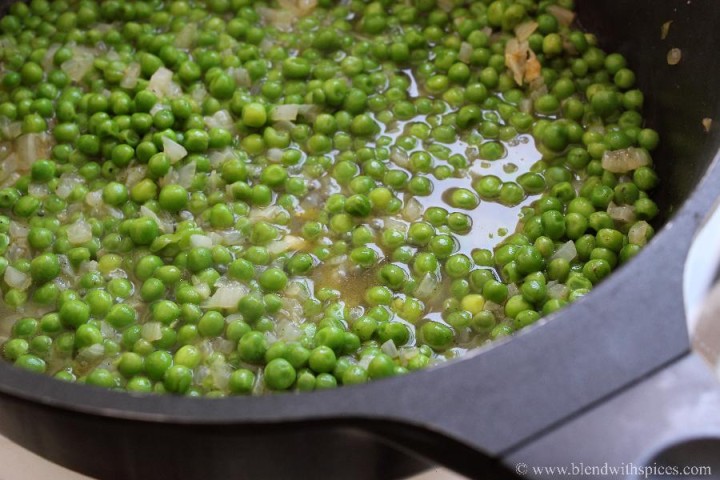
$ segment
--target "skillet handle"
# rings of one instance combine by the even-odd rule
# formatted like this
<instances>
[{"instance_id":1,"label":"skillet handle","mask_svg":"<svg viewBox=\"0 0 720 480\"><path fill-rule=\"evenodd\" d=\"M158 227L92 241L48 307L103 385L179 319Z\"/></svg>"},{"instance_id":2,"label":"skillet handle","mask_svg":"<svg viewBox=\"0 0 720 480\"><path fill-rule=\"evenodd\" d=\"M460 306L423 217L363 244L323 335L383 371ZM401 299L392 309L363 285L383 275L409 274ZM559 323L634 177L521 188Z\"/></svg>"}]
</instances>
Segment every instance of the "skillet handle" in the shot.
<instances>
[{"instance_id":1,"label":"skillet handle","mask_svg":"<svg viewBox=\"0 0 720 480\"><path fill-rule=\"evenodd\" d=\"M702 358L695 353L691 353L613 398L530 443L508 454L503 460L506 465L526 477L536 479L557 478L557 471L551 468L564 468L570 477L597 478L623 478L632 479L661 477L665 467L679 469L678 475L664 478L677 478L685 467L698 478L720 470L720 385Z\"/></svg>"}]
</instances>

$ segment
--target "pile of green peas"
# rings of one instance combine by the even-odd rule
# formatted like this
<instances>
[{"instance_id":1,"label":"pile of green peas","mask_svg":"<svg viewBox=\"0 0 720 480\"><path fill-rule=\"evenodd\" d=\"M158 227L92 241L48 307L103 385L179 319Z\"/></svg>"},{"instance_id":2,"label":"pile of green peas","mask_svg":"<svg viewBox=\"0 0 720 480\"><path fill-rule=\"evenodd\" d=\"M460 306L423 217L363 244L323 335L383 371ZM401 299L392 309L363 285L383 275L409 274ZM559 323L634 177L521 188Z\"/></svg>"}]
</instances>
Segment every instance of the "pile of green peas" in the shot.
<instances>
[{"instance_id":1,"label":"pile of green peas","mask_svg":"<svg viewBox=\"0 0 720 480\"><path fill-rule=\"evenodd\" d=\"M247 0L165 1L33 0L12 5L0 21L0 269L5 324L1 356L19 367L67 381L132 392L217 396L328 389L403 374L442 362L518 330L584 296L617 267L631 259L654 234L649 223L659 211L649 194L659 181L650 163L617 174L602 166L608 152L632 149L646 153L658 147L658 134L643 125L643 97L622 55L601 51L594 37L565 22L574 0L319 1L312 8ZM477 238L478 209L493 202L508 209L507 235L490 248L461 248L460 239ZM507 65L506 46L529 21L534 28L525 40L540 64L539 81L518 83ZM523 171L512 166L513 144L529 140L542 158ZM478 174L473 164L504 165L502 174Z\"/></svg>"}]
</instances>

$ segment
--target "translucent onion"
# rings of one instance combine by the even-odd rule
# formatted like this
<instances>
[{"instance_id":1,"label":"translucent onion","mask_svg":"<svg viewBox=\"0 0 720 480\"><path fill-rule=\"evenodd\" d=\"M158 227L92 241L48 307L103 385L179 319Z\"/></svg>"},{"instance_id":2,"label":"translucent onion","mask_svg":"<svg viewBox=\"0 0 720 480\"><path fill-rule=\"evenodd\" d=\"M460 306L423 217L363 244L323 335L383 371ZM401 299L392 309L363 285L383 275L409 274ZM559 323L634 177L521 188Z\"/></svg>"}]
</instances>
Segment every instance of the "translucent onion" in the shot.
<instances>
[{"instance_id":1,"label":"translucent onion","mask_svg":"<svg viewBox=\"0 0 720 480\"><path fill-rule=\"evenodd\" d=\"M631 244L634 244L639 246L643 246L647 243L653 232L653 230L649 223L645 221L639 221L632 226L629 230L628 235L628 239Z\"/></svg>"},{"instance_id":2,"label":"translucent onion","mask_svg":"<svg viewBox=\"0 0 720 480\"><path fill-rule=\"evenodd\" d=\"M192 185L196 172L196 166L195 162L190 162L177 169L177 184L187 189Z\"/></svg>"},{"instance_id":3,"label":"translucent onion","mask_svg":"<svg viewBox=\"0 0 720 480\"><path fill-rule=\"evenodd\" d=\"M391 147L390 160L398 166L406 169L409 165L409 158L407 153L403 150L395 147Z\"/></svg>"},{"instance_id":4,"label":"translucent onion","mask_svg":"<svg viewBox=\"0 0 720 480\"><path fill-rule=\"evenodd\" d=\"M429 298L436 292L439 285L439 280L434 274L426 273L420 282L415 289L413 293L417 298L421 299L425 299Z\"/></svg>"},{"instance_id":5,"label":"translucent onion","mask_svg":"<svg viewBox=\"0 0 720 480\"><path fill-rule=\"evenodd\" d=\"M392 358L396 358L399 356L399 352L395 344L392 340L388 340L382 344L380 348L383 352Z\"/></svg>"},{"instance_id":6,"label":"translucent onion","mask_svg":"<svg viewBox=\"0 0 720 480\"><path fill-rule=\"evenodd\" d=\"M515 34L518 40L522 42L526 40L535 32L538 27L538 22L532 21L527 21L522 23L515 28Z\"/></svg>"},{"instance_id":7,"label":"translucent onion","mask_svg":"<svg viewBox=\"0 0 720 480\"><path fill-rule=\"evenodd\" d=\"M293 252L301 250L305 248L306 244L305 240L303 238L291 235L287 235L280 239L272 242L267 246L268 252L272 255L277 255L289 251L293 251Z\"/></svg>"},{"instance_id":8,"label":"translucent onion","mask_svg":"<svg viewBox=\"0 0 720 480\"><path fill-rule=\"evenodd\" d=\"M561 299L566 300L568 297L570 291L568 287L562 283L552 282L548 282L547 293L548 297L555 299Z\"/></svg>"},{"instance_id":9,"label":"translucent onion","mask_svg":"<svg viewBox=\"0 0 720 480\"><path fill-rule=\"evenodd\" d=\"M207 236L198 234L194 234L190 236L190 243L193 248L203 247L206 248L213 248L213 243L211 238Z\"/></svg>"},{"instance_id":10,"label":"translucent onion","mask_svg":"<svg viewBox=\"0 0 720 480\"><path fill-rule=\"evenodd\" d=\"M4 278L5 282L9 287L23 291L30 287L32 281L30 276L18 270L11 266L8 266L5 271Z\"/></svg>"},{"instance_id":11,"label":"translucent onion","mask_svg":"<svg viewBox=\"0 0 720 480\"><path fill-rule=\"evenodd\" d=\"M168 234L173 232L173 221L170 219L164 219L160 217L153 211L144 205L140 206L140 214L145 217L153 219L157 224L160 229L163 233Z\"/></svg>"},{"instance_id":12,"label":"translucent onion","mask_svg":"<svg viewBox=\"0 0 720 480\"><path fill-rule=\"evenodd\" d=\"M576 247L575 243L570 239L569 241L565 243L551 256L551 260L561 258L569 262L571 262L576 258L578 253Z\"/></svg>"},{"instance_id":13,"label":"translucent onion","mask_svg":"<svg viewBox=\"0 0 720 480\"><path fill-rule=\"evenodd\" d=\"M636 216L634 207L630 205L619 206L611 202L607 208L607 213L613 220L618 221L624 223L631 223L635 220Z\"/></svg>"},{"instance_id":14,"label":"translucent onion","mask_svg":"<svg viewBox=\"0 0 720 480\"><path fill-rule=\"evenodd\" d=\"M279 9L271 9L263 7L257 7L256 10L261 17L265 22L281 31L291 31L293 23L296 17L292 11Z\"/></svg>"},{"instance_id":15,"label":"translucent onion","mask_svg":"<svg viewBox=\"0 0 720 480\"><path fill-rule=\"evenodd\" d=\"M472 45L467 42L462 42L459 51L458 56L458 60L469 65L473 51Z\"/></svg>"},{"instance_id":16,"label":"translucent onion","mask_svg":"<svg viewBox=\"0 0 720 480\"><path fill-rule=\"evenodd\" d=\"M29 133L18 137L15 141L15 149L18 161L17 169L22 172L29 171L31 166L37 159L50 158L51 150L54 143L49 135L45 133Z\"/></svg>"},{"instance_id":17,"label":"translucent onion","mask_svg":"<svg viewBox=\"0 0 720 480\"><path fill-rule=\"evenodd\" d=\"M175 47L182 49L189 49L193 47L197 32L197 24L194 22L189 22L175 35Z\"/></svg>"},{"instance_id":18,"label":"translucent onion","mask_svg":"<svg viewBox=\"0 0 720 480\"><path fill-rule=\"evenodd\" d=\"M135 62L131 62L125 70L123 79L119 82L121 87L127 89L132 89L136 87L140 75L141 69L139 63Z\"/></svg>"},{"instance_id":19,"label":"translucent onion","mask_svg":"<svg viewBox=\"0 0 720 480\"><path fill-rule=\"evenodd\" d=\"M208 299L204 305L207 308L212 309L217 308L228 309L237 310L238 303L242 297L248 293L248 288L238 282L232 282L218 288L214 294Z\"/></svg>"},{"instance_id":20,"label":"translucent onion","mask_svg":"<svg viewBox=\"0 0 720 480\"><path fill-rule=\"evenodd\" d=\"M295 121L297 118L299 105L295 104L278 105L270 111L270 119L273 121Z\"/></svg>"},{"instance_id":21,"label":"translucent onion","mask_svg":"<svg viewBox=\"0 0 720 480\"><path fill-rule=\"evenodd\" d=\"M79 47L77 46L72 48L72 57L63 63L60 68L75 82L78 84L93 67L94 61L96 55L96 51L83 47Z\"/></svg>"},{"instance_id":22,"label":"translucent onion","mask_svg":"<svg viewBox=\"0 0 720 480\"><path fill-rule=\"evenodd\" d=\"M560 24L564 26L568 26L572 24L575 18L575 13L572 11L562 7L558 5L549 5L547 8L547 12L554 16Z\"/></svg>"},{"instance_id":23,"label":"translucent onion","mask_svg":"<svg viewBox=\"0 0 720 480\"><path fill-rule=\"evenodd\" d=\"M209 128L222 128L231 131L234 129L234 122L232 117L227 110L220 110L210 116L205 116L204 121L205 125Z\"/></svg>"},{"instance_id":24,"label":"translucent onion","mask_svg":"<svg viewBox=\"0 0 720 480\"><path fill-rule=\"evenodd\" d=\"M73 224L67 229L67 237L69 242L74 245L80 245L88 242L93 239L91 226L82 219L77 221Z\"/></svg>"},{"instance_id":25,"label":"translucent onion","mask_svg":"<svg viewBox=\"0 0 720 480\"><path fill-rule=\"evenodd\" d=\"M422 204L414 197L410 197L405 203L402 213L404 219L408 221L413 222L419 219L422 215L424 210Z\"/></svg>"},{"instance_id":26,"label":"translucent onion","mask_svg":"<svg viewBox=\"0 0 720 480\"><path fill-rule=\"evenodd\" d=\"M164 67L160 67L152 76L149 81L147 88L154 93L161 99L166 97L169 98L176 98L182 95L182 89L172 81L173 73L172 71Z\"/></svg>"},{"instance_id":27,"label":"translucent onion","mask_svg":"<svg viewBox=\"0 0 720 480\"><path fill-rule=\"evenodd\" d=\"M178 161L187 156L188 152L183 146L169 138L163 135L162 139L163 147L163 151L166 155L172 164L176 163Z\"/></svg>"},{"instance_id":28,"label":"translucent onion","mask_svg":"<svg viewBox=\"0 0 720 480\"><path fill-rule=\"evenodd\" d=\"M645 149L630 147L631 148L609 151L605 151L602 158L602 167L612 173L626 173L651 164L651 159L650 155Z\"/></svg>"},{"instance_id":29,"label":"translucent onion","mask_svg":"<svg viewBox=\"0 0 720 480\"><path fill-rule=\"evenodd\" d=\"M148 322L143 324L141 328L141 337L148 342L152 342L158 340L162 338L162 332L161 328L163 323L157 322Z\"/></svg>"},{"instance_id":30,"label":"translucent onion","mask_svg":"<svg viewBox=\"0 0 720 480\"><path fill-rule=\"evenodd\" d=\"M266 154L268 160L274 163L275 163L279 162L282 158L283 152L281 149L277 148L269 148Z\"/></svg>"}]
</instances>

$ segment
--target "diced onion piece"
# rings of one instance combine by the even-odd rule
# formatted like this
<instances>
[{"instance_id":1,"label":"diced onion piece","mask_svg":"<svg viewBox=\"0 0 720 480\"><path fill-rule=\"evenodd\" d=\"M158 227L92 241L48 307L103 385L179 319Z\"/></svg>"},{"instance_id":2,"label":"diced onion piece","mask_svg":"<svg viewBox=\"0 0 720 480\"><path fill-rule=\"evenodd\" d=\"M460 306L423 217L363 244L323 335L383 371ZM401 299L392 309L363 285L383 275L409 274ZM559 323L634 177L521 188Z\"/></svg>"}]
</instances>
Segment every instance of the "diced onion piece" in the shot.
<instances>
[{"instance_id":1,"label":"diced onion piece","mask_svg":"<svg viewBox=\"0 0 720 480\"><path fill-rule=\"evenodd\" d=\"M253 222L262 221L268 221L272 222L276 217L284 212L284 209L281 207L276 205L272 205L267 207L261 208L251 208L248 218Z\"/></svg>"},{"instance_id":2,"label":"diced onion piece","mask_svg":"<svg viewBox=\"0 0 720 480\"><path fill-rule=\"evenodd\" d=\"M0 132L5 140L12 140L18 137L22 134L22 123L18 121L13 122L3 116L0 120Z\"/></svg>"},{"instance_id":3,"label":"diced onion piece","mask_svg":"<svg viewBox=\"0 0 720 480\"><path fill-rule=\"evenodd\" d=\"M294 22L296 17L292 11L285 9L271 9L263 7L256 7L257 11L265 22L281 31L290 31Z\"/></svg>"},{"instance_id":4,"label":"diced onion piece","mask_svg":"<svg viewBox=\"0 0 720 480\"><path fill-rule=\"evenodd\" d=\"M121 87L127 89L132 89L136 87L140 75L141 69L139 63L135 62L131 62L125 70L123 79L119 82Z\"/></svg>"},{"instance_id":5,"label":"diced onion piece","mask_svg":"<svg viewBox=\"0 0 720 480\"><path fill-rule=\"evenodd\" d=\"M682 58L682 51L678 48L673 48L668 52L667 57L667 64L673 66L679 64Z\"/></svg>"},{"instance_id":6,"label":"diced onion piece","mask_svg":"<svg viewBox=\"0 0 720 480\"><path fill-rule=\"evenodd\" d=\"M530 20L522 23L515 28L515 34L518 40L522 42L528 40L531 35L535 32L538 27L538 23L534 21Z\"/></svg>"},{"instance_id":7,"label":"diced onion piece","mask_svg":"<svg viewBox=\"0 0 720 480\"><path fill-rule=\"evenodd\" d=\"M246 286L236 282L232 282L218 288L215 292L205 303L205 307L209 308L236 309L241 298L249 292Z\"/></svg>"},{"instance_id":8,"label":"diced onion piece","mask_svg":"<svg viewBox=\"0 0 720 480\"><path fill-rule=\"evenodd\" d=\"M624 223L630 223L634 221L636 217L634 207L629 205L624 205L620 206L615 204L612 201L608 206L607 211L608 215L614 220Z\"/></svg>"},{"instance_id":9,"label":"diced onion piece","mask_svg":"<svg viewBox=\"0 0 720 480\"><path fill-rule=\"evenodd\" d=\"M88 242L92 240L92 231L91 227L88 223L81 219L77 221L68 228L67 233L67 237L69 242L74 245L80 245Z\"/></svg>"},{"instance_id":10,"label":"diced onion piece","mask_svg":"<svg viewBox=\"0 0 720 480\"><path fill-rule=\"evenodd\" d=\"M92 50L84 47L75 47L71 49L73 54L70 59L61 64L61 68L75 83L80 82L93 67L95 54Z\"/></svg>"},{"instance_id":11,"label":"diced onion piece","mask_svg":"<svg viewBox=\"0 0 720 480\"><path fill-rule=\"evenodd\" d=\"M234 129L234 123L233 119L230 114L227 110L220 110L210 116L205 116L204 121L205 125L209 128L222 128L230 131Z\"/></svg>"},{"instance_id":12,"label":"diced onion piece","mask_svg":"<svg viewBox=\"0 0 720 480\"><path fill-rule=\"evenodd\" d=\"M28 187L28 193L35 198L42 199L46 198L49 194L49 188L47 184L37 183L31 183Z\"/></svg>"},{"instance_id":13,"label":"diced onion piece","mask_svg":"<svg viewBox=\"0 0 720 480\"><path fill-rule=\"evenodd\" d=\"M272 255L277 255L288 251L292 251L294 252L303 249L305 246L305 240L300 237L298 237L291 235L287 235L282 238L278 240L272 242L267 246L268 252Z\"/></svg>"},{"instance_id":14,"label":"diced onion piece","mask_svg":"<svg viewBox=\"0 0 720 480\"><path fill-rule=\"evenodd\" d=\"M458 60L466 64L470 63L473 50L472 45L467 42L463 41L460 46L458 56Z\"/></svg>"},{"instance_id":15,"label":"diced onion piece","mask_svg":"<svg viewBox=\"0 0 720 480\"><path fill-rule=\"evenodd\" d=\"M382 344L380 348L383 352L392 358L397 358L399 354L399 352L395 344L392 340L388 340Z\"/></svg>"},{"instance_id":16,"label":"diced onion piece","mask_svg":"<svg viewBox=\"0 0 720 480\"><path fill-rule=\"evenodd\" d=\"M197 24L194 22L189 22L175 35L175 47L182 49L189 49L193 47L196 36L197 30Z\"/></svg>"},{"instance_id":17,"label":"diced onion piece","mask_svg":"<svg viewBox=\"0 0 720 480\"><path fill-rule=\"evenodd\" d=\"M413 293L415 297L422 299L426 299L432 296L436 291L438 287L439 283L438 279L436 276L429 273L426 273L420 282L415 289Z\"/></svg>"},{"instance_id":18,"label":"diced onion piece","mask_svg":"<svg viewBox=\"0 0 720 480\"><path fill-rule=\"evenodd\" d=\"M9 231L11 239L16 241L27 238L29 232L29 228L15 221L10 221Z\"/></svg>"},{"instance_id":19,"label":"diced onion piece","mask_svg":"<svg viewBox=\"0 0 720 480\"><path fill-rule=\"evenodd\" d=\"M421 217L423 213L423 209L422 204L414 197L410 197L405 203L402 213L404 219L408 221L413 222L417 220Z\"/></svg>"},{"instance_id":20,"label":"diced onion piece","mask_svg":"<svg viewBox=\"0 0 720 480\"><path fill-rule=\"evenodd\" d=\"M158 226L163 233L167 234L173 232L173 227L172 220L164 220L159 217L156 213L144 205L140 207L140 213L142 216L150 218L155 221Z\"/></svg>"},{"instance_id":21,"label":"diced onion piece","mask_svg":"<svg viewBox=\"0 0 720 480\"><path fill-rule=\"evenodd\" d=\"M304 16L308 15L314 11L317 5L317 0L278 0L278 3L283 9L288 10L295 14L299 16Z\"/></svg>"},{"instance_id":22,"label":"diced onion piece","mask_svg":"<svg viewBox=\"0 0 720 480\"><path fill-rule=\"evenodd\" d=\"M206 248L213 248L213 243L211 238L204 235L194 234L190 236L190 243L193 248L203 247Z\"/></svg>"},{"instance_id":23,"label":"diced onion piece","mask_svg":"<svg viewBox=\"0 0 720 480\"><path fill-rule=\"evenodd\" d=\"M171 139L163 135L162 140L163 146L163 150L172 164L176 163L178 161L187 156L188 152L183 146Z\"/></svg>"},{"instance_id":24,"label":"diced onion piece","mask_svg":"<svg viewBox=\"0 0 720 480\"><path fill-rule=\"evenodd\" d=\"M51 149L53 143L50 136L45 133L29 133L18 137L15 141L15 147L18 161L17 170L23 172L29 171L31 166L37 159L50 158Z\"/></svg>"},{"instance_id":25,"label":"diced onion piece","mask_svg":"<svg viewBox=\"0 0 720 480\"><path fill-rule=\"evenodd\" d=\"M192 185L196 172L196 165L194 161L188 163L177 169L177 184L187 189Z\"/></svg>"},{"instance_id":26,"label":"diced onion piece","mask_svg":"<svg viewBox=\"0 0 720 480\"><path fill-rule=\"evenodd\" d=\"M294 121L297 119L299 104L286 104L277 106L270 111L270 117L272 121Z\"/></svg>"},{"instance_id":27,"label":"diced onion piece","mask_svg":"<svg viewBox=\"0 0 720 480\"><path fill-rule=\"evenodd\" d=\"M395 147L391 147L390 160L398 166L404 168L409 167L409 158L407 153L403 150Z\"/></svg>"},{"instance_id":28,"label":"diced onion piece","mask_svg":"<svg viewBox=\"0 0 720 480\"><path fill-rule=\"evenodd\" d=\"M703 128L706 133L709 133L711 129L713 121L712 118L704 118L702 121Z\"/></svg>"},{"instance_id":29,"label":"diced onion piece","mask_svg":"<svg viewBox=\"0 0 720 480\"><path fill-rule=\"evenodd\" d=\"M215 169L219 168L225 161L237 158L235 151L230 147L228 147L221 150L213 151L209 156L211 166Z\"/></svg>"},{"instance_id":30,"label":"diced onion piece","mask_svg":"<svg viewBox=\"0 0 720 480\"><path fill-rule=\"evenodd\" d=\"M664 40L666 39L669 33L671 25L674 22L672 20L665 22L661 27L661 39Z\"/></svg>"},{"instance_id":31,"label":"diced onion piece","mask_svg":"<svg viewBox=\"0 0 720 480\"><path fill-rule=\"evenodd\" d=\"M577 251L575 243L571 239L565 243L552 255L551 260L561 258L571 263L577 256Z\"/></svg>"},{"instance_id":32,"label":"diced onion piece","mask_svg":"<svg viewBox=\"0 0 720 480\"><path fill-rule=\"evenodd\" d=\"M180 87L172 81L173 73L172 71L164 67L160 67L151 77L147 88L154 93L160 98L175 98L181 95L182 91Z\"/></svg>"},{"instance_id":33,"label":"diced onion piece","mask_svg":"<svg viewBox=\"0 0 720 480\"><path fill-rule=\"evenodd\" d=\"M653 231L652 227L645 221L639 221L632 226L629 230L628 235L628 239L630 243L641 246L645 245L652 235Z\"/></svg>"},{"instance_id":34,"label":"diced onion piece","mask_svg":"<svg viewBox=\"0 0 720 480\"><path fill-rule=\"evenodd\" d=\"M159 322L148 322L143 324L141 328L141 337L148 342L152 342L158 340L162 338L162 329L161 331L162 324Z\"/></svg>"},{"instance_id":35,"label":"diced onion piece","mask_svg":"<svg viewBox=\"0 0 720 480\"><path fill-rule=\"evenodd\" d=\"M279 148L269 148L266 154L268 160L272 162L278 162L282 159L283 151Z\"/></svg>"},{"instance_id":36,"label":"diced onion piece","mask_svg":"<svg viewBox=\"0 0 720 480\"><path fill-rule=\"evenodd\" d=\"M316 105L310 104L299 104L298 107L298 113L308 120L313 122L317 116L320 112L320 107Z\"/></svg>"},{"instance_id":37,"label":"diced onion piece","mask_svg":"<svg viewBox=\"0 0 720 480\"><path fill-rule=\"evenodd\" d=\"M547 293L548 297L555 299L561 299L566 300L569 294L569 289L565 284L555 282L555 283L552 282L548 284Z\"/></svg>"},{"instance_id":38,"label":"diced onion piece","mask_svg":"<svg viewBox=\"0 0 720 480\"><path fill-rule=\"evenodd\" d=\"M105 348L103 344L99 343L95 343L87 347L81 348L78 352L76 359L80 364L92 364L96 362L102 358L105 353Z\"/></svg>"},{"instance_id":39,"label":"diced onion piece","mask_svg":"<svg viewBox=\"0 0 720 480\"><path fill-rule=\"evenodd\" d=\"M530 49L527 41L521 41L515 38L513 38L507 41L505 51L505 64L511 72L516 83L521 86L524 82L531 83L540 77L541 66L534 52Z\"/></svg>"},{"instance_id":40,"label":"diced onion piece","mask_svg":"<svg viewBox=\"0 0 720 480\"><path fill-rule=\"evenodd\" d=\"M252 81L248 71L242 67L236 67L229 70L231 76L235 79L238 86L247 88L252 85Z\"/></svg>"},{"instance_id":41,"label":"diced onion piece","mask_svg":"<svg viewBox=\"0 0 720 480\"><path fill-rule=\"evenodd\" d=\"M437 4L440 9L447 13L448 13L453 9L454 5L454 4L453 0L438 0Z\"/></svg>"},{"instance_id":42,"label":"diced onion piece","mask_svg":"<svg viewBox=\"0 0 720 480\"><path fill-rule=\"evenodd\" d=\"M640 167L651 165L651 158L649 154L645 149L630 147L631 148L609 151L605 151L602 158L602 167L606 170L612 173L626 173L635 170Z\"/></svg>"},{"instance_id":43,"label":"diced onion piece","mask_svg":"<svg viewBox=\"0 0 720 480\"><path fill-rule=\"evenodd\" d=\"M299 326L292 322L293 321L284 320L278 323L277 332L280 340L287 342L293 342L299 339L302 335L302 331Z\"/></svg>"},{"instance_id":44,"label":"diced onion piece","mask_svg":"<svg viewBox=\"0 0 720 480\"><path fill-rule=\"evenodd\" d=\"M31 282L31 277L25 273L18 270L11 266L8 266L5 271L4 278L7 285L12 288L20 290L26 290L30 286Z\"/></svg>"},{"instance_id":45,"label":"diced onion piece","mask_svg":"<svg viewBox=\"0 0 720 480\"><path fill-rule=\"evenodd\" d=\"M558 5L551 5L547 7L547 12L554 16L560 24L564 26L568 26L572 24L575 18L575 13L568 9L562 7Z\"/></svg>"},{"instance_id":46,"label":"diced onion piece","mask_svg":"<svg viewBox=\"0 0 720 480\"><path fill-rule=\"evenodd\" d=\"M96 190L88 193L85 197L85 202L87 205L96 209L103 205L102 194L102 190Z\"/></svg>"}]
</instances>

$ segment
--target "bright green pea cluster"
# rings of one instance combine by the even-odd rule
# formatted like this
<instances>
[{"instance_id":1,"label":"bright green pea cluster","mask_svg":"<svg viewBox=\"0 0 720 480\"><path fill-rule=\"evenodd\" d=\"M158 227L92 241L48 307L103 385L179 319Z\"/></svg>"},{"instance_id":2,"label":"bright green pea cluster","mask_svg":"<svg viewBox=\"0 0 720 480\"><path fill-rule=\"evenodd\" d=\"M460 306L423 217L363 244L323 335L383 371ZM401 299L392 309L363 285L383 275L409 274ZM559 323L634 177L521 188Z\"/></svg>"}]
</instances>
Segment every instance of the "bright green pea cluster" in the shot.
<instances>
[{"instance_id":1,"label":"bright green pea cluster","mask_svg":"<svg viewBox=\"0 0 720 480\"><path fill-rule=\"evenodd\" d=\"M383 1L253 2L249 0L159 1L32 0L13 4L0 20L0 283L10 334L2 343L2 357L20 367L67 381L129 391L216 396L327 389L398 375L431 366L531 324L583 296L651 239L658 208L649 195L658 182L649 153L658 146L658 134L643 124L643 97L623 56L602 52L594 36L568 26L573 0ZM483 228L501 214L504 225L489 235ZM519 78L512 48L523 48Z\"/></svg>"}]
</instances>

